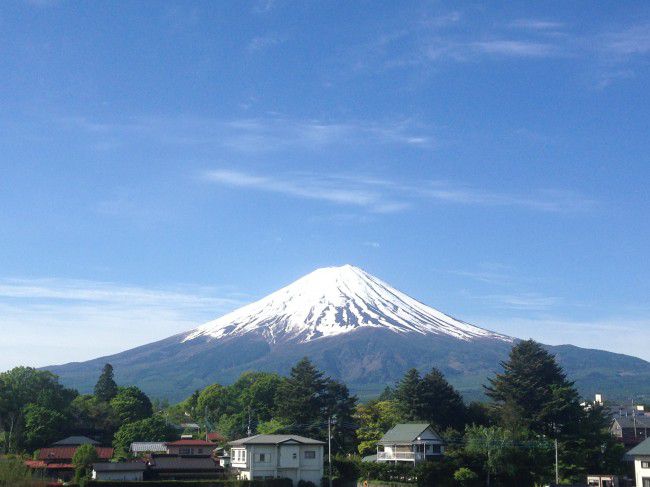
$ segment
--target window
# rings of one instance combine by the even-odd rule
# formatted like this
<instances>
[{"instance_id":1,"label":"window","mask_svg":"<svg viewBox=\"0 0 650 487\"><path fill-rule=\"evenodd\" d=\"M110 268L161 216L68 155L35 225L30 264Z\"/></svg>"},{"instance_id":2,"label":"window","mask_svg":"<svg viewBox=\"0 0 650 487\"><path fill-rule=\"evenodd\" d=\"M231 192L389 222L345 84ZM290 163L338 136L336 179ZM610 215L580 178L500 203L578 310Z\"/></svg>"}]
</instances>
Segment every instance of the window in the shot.
<instances>
[{"instance_id":1,"label":"window","mask_svg":"<svg viewBox=\"0 0 650 487\"><path fill-rule=\"evenodd\" d=\"M643 478L642 481L642 487L650 487L650 478Z\"/></svg>"},{"instance_id":2,"label":"window","mask_svg":"<svg viewBox=\"0 0 650 487\"><path fill-rule=\"evenodd\" d=\"M650 462L648 461L642 461L641 464L641 468L647 469L650 468Z\"/></svg>"},{"instance_id":3,"label":"window","mask_svg":"<svg viewBox=\"0 0 650 487\"><path fill-rule=\"evenodd\" d=\"M316 457L316 452L314 451L305 451L304 454L304 458L307 459L315 459Z\"/></svg>"},{"instance_id":4,"label":"window","mask_svg":"<svg viewBox=\"0 0 650 487\"><path fill-rule=\"evenodd\" d=\"M203 452L203 448L199 448L198 450L198 454L202 454Z\"/></svg>"},{"instance_id":5,"label":"window","mask_svg":"<svg viewBox=\"0 0 650 487\"><path fill-rule=\"evenodd\" d=\"M295 459L293 460L297 459L297 453L292 453L292 459Z\"/></svg>"},{"instance_id":6,"label":"window","mask_svg":"<svg viewBox=\"0 0 650 487\"><path fill-rule=\"evenodd\" d=\"M267 457L265 453L258 453L260 454L256 454L256 461L259 462L263 463L267 461Z\"/></svg>"},{"instance_id":7,"label":"window","mask_svg":"<svg viewBox=\"0 0 650 487\"><path fill-rule=\"evenodd\" d=\"M179 451L180 454L183 455L188 455L192 453L192 452L190 448L180 448Z\"/></svg>"}]
</instances>

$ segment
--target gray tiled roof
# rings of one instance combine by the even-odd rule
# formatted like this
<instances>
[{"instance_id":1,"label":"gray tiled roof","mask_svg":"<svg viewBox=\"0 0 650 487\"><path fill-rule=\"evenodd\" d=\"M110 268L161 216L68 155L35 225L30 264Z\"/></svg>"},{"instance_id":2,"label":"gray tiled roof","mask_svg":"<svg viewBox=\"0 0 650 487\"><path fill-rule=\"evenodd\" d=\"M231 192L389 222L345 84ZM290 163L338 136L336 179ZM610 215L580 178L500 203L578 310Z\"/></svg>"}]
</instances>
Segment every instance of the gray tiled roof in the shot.
<instances>
[{"instance_id":1,"label":"gray tiled roof","mask_svg":"<svg viewBox=\"0 0 650 487\"><path fill-rule=\"evenodd\" d=\"M619 416L612 419L617 422L622 428L634 428L634 426L642 428L650 428L650 416Z\"/></svg>"},{"instance_id":2,"label":"gray tiled roof","mask_svg":"<svg viewBox=\"0 0 650 487\"><path fill-rule=\"evenodd\" d=\"M626 456L641 456L646 455L650 456L650 438L648 438L629 451L628 451Z\"/></svg>"},{"instance_id":3,"label":"gray tiled roof","mask_svg":"<svg viewBox=\"0 0 650 487\"><path fill-rule=\"evenodd\" d=\"M119 471L142 471L146 470L146 465L141 462L105 462L101 463L97 463L93 464L93 469L98 472Z\"/></svg>"},{"instance_id":4,"label":"gray tiled roof","mask_svg":"<svg viewBox=\"0 0 650 487\"><path fill-rule=\"evenodd\" d=\"M66 438L65 438L54 443L53 442L53 446L77 446L86 444L99 445L99 442L87 437L83 436L71 436Z\"/></svg>"},{"instance_id":5,"label":"gray tiled roof","mask_svg":"<svg viewBox=\"0 0 650 487\"><path fill-rule=\"evenodd\" d=\"M430 425L426 423L402 423L396 425L387 432L384 435L380 440L379 443L391 443L400 442L409 443L415 441L417 437L421 435Z\"/></svg>"},{"instance_id":6,"label":"gray tiled roof","mask_svg":"<svg viewBox=\"0 0 650 487\"><path fill-rule=\"evenodd\" d=\"M147 452L149 453L154 452L167 452L167 445L163 442L135 442L130 444L130 452Z\"/></svg>"},{"instance_id":7,"label":"gray tiled roof","mask_svg":"<svg viewBox=\"0 0 650 487\"><path fill-rule=\"evenodd\" d=\"M229 443L231 446L254 444L271 444L275 445L289 441L294 441L298 443L318 445L324 444L324 442L318 440L296 435L291 435L269 434L267 435L261 434L256 435L236 440Z\"/></svg>"}]
</instances>

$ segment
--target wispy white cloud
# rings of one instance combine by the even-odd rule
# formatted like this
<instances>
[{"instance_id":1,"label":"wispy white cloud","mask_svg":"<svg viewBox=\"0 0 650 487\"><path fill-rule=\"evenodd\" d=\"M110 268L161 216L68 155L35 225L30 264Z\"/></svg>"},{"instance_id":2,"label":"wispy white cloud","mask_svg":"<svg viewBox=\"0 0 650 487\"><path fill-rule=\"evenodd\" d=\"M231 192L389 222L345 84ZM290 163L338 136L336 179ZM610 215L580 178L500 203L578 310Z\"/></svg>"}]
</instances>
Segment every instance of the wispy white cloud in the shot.
<instances>
[{"instance_id":1,"label":"wispy white cloud","mask_svg":"<svg viewBox=\"0 0 650 487\"><path fill-rule=\"evenodd\" d=\"M228 169L218 169L204 172L202 177L205 181L225 186L237 187L276 193L307 199L319 200L336 204L357 206L377 213L391 213L403 211L426 201L471 206L496 207L518 207L537 211L563 213L583 211L593 208L596 202L576 193L556 190L544 190L532 191L526 195L520 195L487 191L467 186L460 186L441 181L404 181L367 177L362 176L311 174L301 173L270 176Z\"/></svg>"},{"instance_id":2,"label":"wispy white cloud","mask_svg":"<svg viewBox=\"0 0 650 487\"><path fill-rule=\"evenodd\" d=\"M529 292L525 293L494 294L479 296L476 298L488 305L495 308L511 310L545 310L550 309L558 305L562 302L561 298L550 296L545 296L538 293Z\"/></svg>"},{"instance_id":3,"label":"wispy white cloud","mask_svg":"<svg viewBox=\"0 0 650 487\"><path fill-rule=\"evenodd\" d=\"M267 49L282 43L284 39L276 35L272 34L266 35L253 37L248 44L247 49L250 52L257 52L267 50Z\"/></svg>"},{"instance_id":4,"label":"wispy white cloud","mask_svg":"<svg viewBox=\"0 0 650 487\"><path fill-rule=\"evenodd\" d=\"M293 118L275 114L264 117L223 119L176 117L137 117L109 122L98 121L84 117L67 117L58 119L58 123L62 128L80 131L104 143L118 144L133 140L152 140L158 143L181 146L220 147L250 153L297 148L313 150L329 146L388 144L427 149L435 147L435 139L431 128L410 119L397 119L382 121L347 120L337 121Z\"/></svg>"},{"instance_id":5,"label":"wispy white cloud","mask_svg":"<svg viewBox=\"0 0 650 487\"><path fill-rule=\"evenodd\" d=\"M512 28L536 31L555 31L566 28L563 22L533 18L520 18L509 23L509 26Z\"/></svg>"},{"instance_id":6,"label":"wispy white cloud","mask_svg":"<svg viewBox=\"0 0 650 487\"><path fill-rule=\"evenodd\" d=\"M333 203L363 207L379 213L400 211L409 206L407 202L387 200L382 193L361 185L341 184L341 179L324 176L295 175L281 179L230 170L212 170L204 173L203 177L206 181L223 185L266 191L307 199L319 200Z\"/></svg>"},{"instance_id":7,"label":"wispy white cloud","mask_svg":"<svg viewBox=\"0 0 650 487\"><path fill-rule=\"evenodd\" d=\"M627 354L650 360L650 353L647 346L647 334L650 327L650 320L626 316L608 316L596 319L572 320L550 315L537 317L483 317L475 316L470 321L500 332L521 338L533 338L541 342L552 345L570 344L587 348L604 349L605 343L607 351Z\"/></svg>"},{"instance_id":8,"label":"wispy white cloud","mask_svg":"<svg viewBox=\"0 0 650 487\"><path fill-rule=\"evenodd\" d=\"M494 39L474 42L468 46L486 54L525 58L541 58L561 55L561 52L557 46L547 42L538 42L507 39Z\"/></svg>"},{"instance_id":9,"label":"wispy white cloud","mask_svg":"<svg viewBox=\"0 0 650 487\"><path fill-rule=\"evenodd\" d=\"M187 286L172 289L150 288L95 281L47 278L39 279L5 279L0 279L0 333L4 339L0 342L0 370L19 364L41 366L64 361L83 360L121 351L127 348L164 338L193 328L199 324L240 306L246 298L227 288L211 288ZM25 356L24 350L30 350L29 356Z\"/></svg>"}]
</instances>

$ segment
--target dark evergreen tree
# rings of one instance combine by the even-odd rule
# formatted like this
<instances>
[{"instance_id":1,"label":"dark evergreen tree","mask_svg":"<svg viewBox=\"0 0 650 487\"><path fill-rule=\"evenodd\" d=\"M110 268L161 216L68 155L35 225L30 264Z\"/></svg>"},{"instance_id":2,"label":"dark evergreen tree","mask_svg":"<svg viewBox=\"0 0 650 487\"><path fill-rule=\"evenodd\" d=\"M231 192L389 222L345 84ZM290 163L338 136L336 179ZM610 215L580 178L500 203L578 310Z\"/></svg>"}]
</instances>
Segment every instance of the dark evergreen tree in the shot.
<instances>
[{"instance_id":1,"label":"dark evergreen tree","mask_svg":"<svg viewBox=\"0 0 650 487\"><path fill-rule=\"evenodd\" d=\"M112 364L105 364L101 374L94 388L94 395L98 397L101 401L108 402L116 396L118 392L118 387L114 379L114 374Z\"/></svg>"},{"instance_id":2,"label":"dark evergreen tree","mask_svg":"<svg viewBox=\"0 0 650 487\"><path fill-rule=\"evenodd\" d=\"M495 401L495 406L505 427L513 428L527 428L532 431L554 437L556 431L566 425L572 424L580 410L578 395L572 382L567 379L566 375L550 353L533 340L521 341L513 347L506 362L502 362L503 372L489 379L489 386L486 386L486 394Z\"/></svg>"},{"instance_id":3,"label":"dark evergreen tree","mask_svg":"<svg viewBox=\"0 0 650 487\"><path fill-rule=\"evenodd\" d=\"M406 421L411 421L420 420L423 410L421 377L417 369L413 368L407 371L405 375L397 385L394 392L395 399L398 403L402 415Z\"/></svg>"},{"instance_id":4,"label":"dark evergreen tree","mask_svg":"<svg viewBox=\"0 0 650 487\"><path fill-rule=\"evenodd\" d=\"M289 377L280 384L277 395L276 404L276 417L286 424L288 431L305 434L318 434L324 420L322 413L327 386L327 382L323 377L323 373L317 370L315 366L305 357L298 362L292 369Z\"/></svg>"},{"instance_id":5,"label":"dark evergreen tree","mask_svg":"<svg viewBox=\"0 0 650 487\"><path fill-rule=\"evenodd\" d=\"M356 425L353 418L357 400L356 396L351 396L346 385L330 379L327 379L325 391L323 398L323 412L325 417L329 418L332 422L333 452L339 450L350 451L354 450L355 435Z\"/></svg>"},{"instance_id":6,"label":"dark evergreen tree","mask_svg":"<svg viewBox=\"0 0 650 487\"><path fill-rule=\"evenodd\" d=\"M449 427L459 430L462 430L466 422L467 414L467 409L460 394L449 383L438 369L432 367L432 370L423 377L419 385L419 406L420 410L416 419L425 420L441 431Z\"/></svg>"}]
</instances>

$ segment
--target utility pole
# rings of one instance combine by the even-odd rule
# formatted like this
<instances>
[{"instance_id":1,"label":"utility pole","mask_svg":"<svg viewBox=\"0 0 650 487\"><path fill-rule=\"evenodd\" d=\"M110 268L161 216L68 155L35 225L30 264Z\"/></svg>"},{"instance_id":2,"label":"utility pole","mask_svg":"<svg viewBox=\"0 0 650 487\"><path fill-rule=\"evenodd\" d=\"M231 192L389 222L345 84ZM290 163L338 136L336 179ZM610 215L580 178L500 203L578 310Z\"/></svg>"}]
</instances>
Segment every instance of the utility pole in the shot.
<instances>
[{"instance_id":1,"label":"utility pole","mask_svg":"<svg viewBox=\"0 0 650 487\"><path fill-rule=\"evenodd\" d=\"M556 485L559 485L559 472L558 451L558 444L557 435L554 440L555 452L555 479Z\"/></svg>"},{"instance_id":2,"label":"utility pole","mask_svg":"<svg viewBox=\"0 0 650 487\"><path fill-rule=\"evenodd\" d=\"M205 409L204 416L205 436L205 440L206 442L209 441L208 438L208 408L206 404Z\"/></svg>"},{"instance_id":3,"label":"utility pole","mask_svg":"<svg viewBox=\"0 0 650 487\"><path fill-rule=\"evenodd\" d=\"M251 421L251 410L249 406L248 411L248 419L247 432L247 436L252 436Z\"/></svg>"},{"instance_id":4,"label":"utility pole","mask_svg":"<svg viewBox=\"0 0 650 487\"><path fill-rule=\"evenodd\" d=\"M328 455L329 483L329 487L332 487L332 473L331 452L331 416L328 416Z\"/></svg>"}]
</instances>

